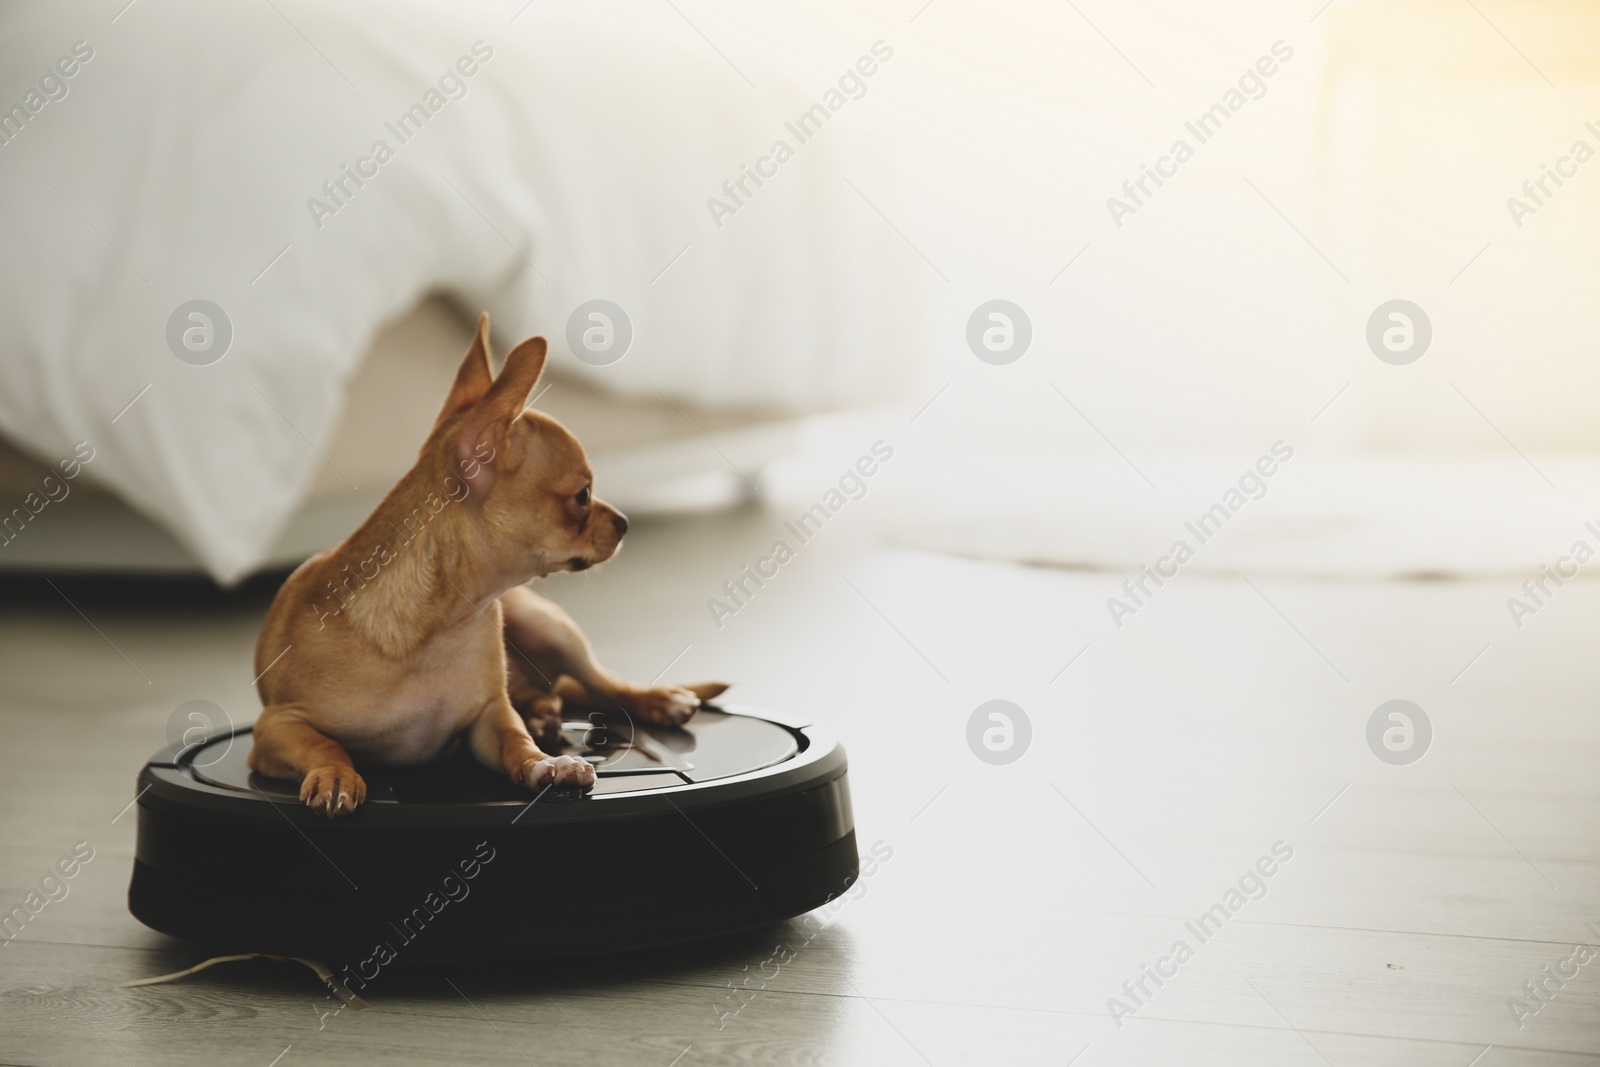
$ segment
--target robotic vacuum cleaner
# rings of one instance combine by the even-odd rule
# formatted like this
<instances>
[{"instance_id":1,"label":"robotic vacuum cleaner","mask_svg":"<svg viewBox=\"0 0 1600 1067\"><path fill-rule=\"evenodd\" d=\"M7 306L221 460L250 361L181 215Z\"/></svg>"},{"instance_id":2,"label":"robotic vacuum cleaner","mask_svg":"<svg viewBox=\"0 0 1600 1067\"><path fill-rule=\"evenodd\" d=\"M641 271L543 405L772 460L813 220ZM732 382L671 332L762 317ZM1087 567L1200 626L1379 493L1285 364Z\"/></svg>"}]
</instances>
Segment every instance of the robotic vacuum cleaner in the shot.
<instances>
[{"instance_id":1,"label":"robotic vacuum cleaner","mask_svg":"<svg viewBox=\"0 0 1600 1067\"><path fill-rule=\"evenodd\" d=\"M157 931L195 943L238 951L339 961L365 960L385 953L411 961L505 960L601 953L666 946L768 924L820 907L849 888L859 873L845 753L833 737L804 719L734 706L705 706L683 727L644 726L599 715L564 725L559 751L589 760L598 773L592 793L522 791L460 751L428 766L403 769L358 767L370 790L356 813L331 821L313 814L298 800L298 783L256 775L246 767L251 727L229 730L157 752L140 774L136 855L128 898L132 915Z\"/></svg>"}]
</instances>

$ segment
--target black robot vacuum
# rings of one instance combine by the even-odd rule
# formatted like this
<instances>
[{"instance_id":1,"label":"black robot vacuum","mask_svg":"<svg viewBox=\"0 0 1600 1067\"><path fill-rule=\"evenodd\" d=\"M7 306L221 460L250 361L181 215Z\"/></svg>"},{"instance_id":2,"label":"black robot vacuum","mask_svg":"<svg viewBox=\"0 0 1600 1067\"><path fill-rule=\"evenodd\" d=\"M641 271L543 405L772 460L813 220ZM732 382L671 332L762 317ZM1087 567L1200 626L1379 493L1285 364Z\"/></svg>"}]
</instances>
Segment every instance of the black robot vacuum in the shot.
<instances>
[{"instance_id":1,"label":"black robot vacuum","mask_svg":"<svg viewBox=\"0 0 1600 1067\"><path fill-rule=\"evenodd\" d=\"M844 752L836 740L807 720L734 706L705 706L683 727L644 726L600 715L563 726L561 751L594 763L598 779L591 794L524 791L459 752L427 766L400 770L358 766L370 789L363 807L333 822L313 814L298 801L298 783L255 775L246 766L251 727L226 731L157 752L140 774L136 858L128 897L132 915L161 933L219 949L345 962L504 960L615 952L671 945L768 924L818 908L851 886L859 871Z\"/></svg>"}]
</instances>

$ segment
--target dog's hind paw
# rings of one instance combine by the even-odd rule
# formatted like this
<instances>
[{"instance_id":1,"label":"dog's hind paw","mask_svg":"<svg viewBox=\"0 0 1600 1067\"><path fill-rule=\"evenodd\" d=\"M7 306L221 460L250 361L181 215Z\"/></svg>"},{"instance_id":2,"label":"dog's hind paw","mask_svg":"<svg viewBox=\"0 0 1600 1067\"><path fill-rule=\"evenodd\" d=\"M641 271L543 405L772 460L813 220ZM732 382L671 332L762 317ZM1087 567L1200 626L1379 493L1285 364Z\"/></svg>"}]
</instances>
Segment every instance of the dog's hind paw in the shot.
<instances>
[{"instance_id":1,"label":"dog's hind paw","mask_svg":"<svg viewBox=\"0 0 1600 1067\"><path fill-rule=\"evenodd\" d=\"M525 703L516 705L523 718L534 741L543 748L555 748L561 745L563 720L562 716L563 702L560 696L540 693Z\"/></svg>"},{"instance_id":2,"label":"dog's hind paw","mask_svg":"<svg viewBox=\"0 0 1600 1067\"><path fill-rule=\"evenodd\" d=\"M519 784L529 788L542 789L549 787L560 788L574 788L586 791L593 789L596 778L594 767L590 763L572 756L565 755L532 760L525 762L515 777Z\"/></svg>"},{"instance_id":3,"label":"dog's hind paw","mask_svg":"<svg viewBox=\"0 0 1600 1067\"><path fill-rule=\"evenodd\" d=\"M300 791L300 799L313 811L330 819L350 814L366 799L367 789L365 782L351 767L329 766L311 770L304 777Z\"/></svg>"},{"instance_id":4,"label":"dog's hind paw","mask_svg":"<svg viewBox=\"0 0 1600 1067\"><path fill-rule=\"evenodd\" d=\"M689 720L701 705L701 698L689 689L678 686L662 686L637 691L627 703L629 711L645 722L657 725L678 726Z\"/></svg>"}]
</instances>

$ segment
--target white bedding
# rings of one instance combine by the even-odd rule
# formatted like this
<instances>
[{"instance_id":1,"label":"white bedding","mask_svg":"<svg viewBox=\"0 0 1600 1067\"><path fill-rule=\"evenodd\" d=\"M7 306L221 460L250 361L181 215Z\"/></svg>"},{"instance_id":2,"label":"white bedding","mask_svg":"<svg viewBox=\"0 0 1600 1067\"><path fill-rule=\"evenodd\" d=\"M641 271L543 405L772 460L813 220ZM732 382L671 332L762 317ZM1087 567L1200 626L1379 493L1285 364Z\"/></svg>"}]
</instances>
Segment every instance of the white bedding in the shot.
<instances>
[{"instance_id":1,"label":"white bedding","mask_svg":"<svg viewBox=\"0 0 1600 1067\"><path fill-rule=\"evenodd\" d=\"M795 86L743 56L735 66L702 41L585 22L582 15L439 10L435 4L276 1L273 5L141 2L121 12L33 1L0 7L8 63L0 82L0 109L17 105L0 157L0 433L52 464L86 440L97 450L90 475L175 532L220 581L234 581L260 559L308 487L341 415L345 387L376 330L432 289L449 290L469 309L490 309L501 344L538 331L550 337L560 365L624 393L792 411L863 402L901 378L913 345L902 329L918 266L846 183L837 159L849 151L851 178L877 192L889 189L893 168L863 152L862 108L845 109L718 227L705 202L769 148L829 86ZM618 364L590 368L565 348L568 314L594 297L619 303L633 320L634 345ZM166 343L169 315L195 298L219 304L234 329L227 356L205 367L180 361ZM415 104L427 110L418 130L392 127Z\"/></svg>"}]
</instances>

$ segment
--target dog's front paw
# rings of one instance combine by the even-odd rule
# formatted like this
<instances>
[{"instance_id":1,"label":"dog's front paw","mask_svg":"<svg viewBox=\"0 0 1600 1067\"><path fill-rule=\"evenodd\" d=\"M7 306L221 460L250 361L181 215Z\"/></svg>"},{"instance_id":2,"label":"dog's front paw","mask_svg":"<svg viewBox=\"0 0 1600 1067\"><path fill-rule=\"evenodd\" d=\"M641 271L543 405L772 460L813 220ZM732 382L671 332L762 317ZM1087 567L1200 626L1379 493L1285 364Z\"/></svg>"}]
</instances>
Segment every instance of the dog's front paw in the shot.
<instances>
[{"instance_id":1,"label":"dog's front paw","mask_svg":"<svg viewBox=\"0 0 1600 1067\"><path fill-rule=\"evenodd\" d=\"M350 767L329 766L313 769L304 776L299 797L311 810L330 819L350 814L366 799L367 788L363 779Z\"/></svg>"},{"instance_id":2,"label":"dog's front paw","mask_svg":"<svg viewBox=\"0 0 1600 1067\"><path fill-rule=\"evenodd\" d=\"M692 717L701 704L701 698L688 689L680 686L663 686L638 691L630 702L634 714L646 723L674 726L681 725Z\"/></svg>"},{"instance_id":3,"label":"dog's front paw","mask_svg":"<svg viewBox=\"0 0 1600 1067\"><path fill-rule=\"evenodd\" d=\"M596 778L594 767L586 761L572 756L564 755L556 757L545 757L529 760L522 765L515 777L518 784L535 789L554 788L574 788L588 791L593 788Z\"/></svg>"}]
</instances>

